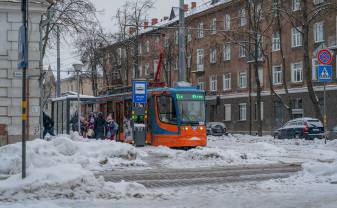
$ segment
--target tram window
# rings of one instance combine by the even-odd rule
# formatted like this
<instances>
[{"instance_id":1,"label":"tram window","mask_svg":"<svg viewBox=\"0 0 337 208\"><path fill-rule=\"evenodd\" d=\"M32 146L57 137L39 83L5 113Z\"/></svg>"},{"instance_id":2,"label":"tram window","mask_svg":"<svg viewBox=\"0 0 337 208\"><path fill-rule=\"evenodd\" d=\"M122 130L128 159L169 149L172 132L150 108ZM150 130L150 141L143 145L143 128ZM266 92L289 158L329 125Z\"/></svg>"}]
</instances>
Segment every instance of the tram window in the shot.
<instances>
[{"instance_id":1,"label":"tram window","mask_svg":"<svg viewBox=\"0 0 337 208\"><path fill-rule=\"evenodd\" d=\"M157 97L158 111L158 113L160 121L167 123L171 123L176 124L177 122L177 118L175 106L173 100L173 98L169 96L159 96L161 97Z\"/></svg>"}]
</instances>

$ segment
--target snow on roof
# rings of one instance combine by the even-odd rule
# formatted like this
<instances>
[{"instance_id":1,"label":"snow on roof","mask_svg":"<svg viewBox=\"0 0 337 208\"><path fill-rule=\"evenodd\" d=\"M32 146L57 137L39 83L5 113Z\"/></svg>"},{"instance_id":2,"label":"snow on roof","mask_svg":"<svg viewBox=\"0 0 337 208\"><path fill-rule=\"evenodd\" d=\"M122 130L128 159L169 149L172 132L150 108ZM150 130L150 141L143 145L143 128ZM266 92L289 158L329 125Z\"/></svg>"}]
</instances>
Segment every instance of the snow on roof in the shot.
<instances>
[{"instance_id":1,"label":"snow on roof","mask_svg":"<svg viewBox=\"0 0 337 208\"><path fill-rule=\"evenodd\" d=\"M190 11L185 12L185 18L192 16L199 13L203 12L207 10L228 2L233 1L231 0L220 0L216 3L212 3L212 1L208 1L193 9L188 10ZM175 7L172 7L171 13L172 15L172 11L176 16L174 18L166 20L164 20L160 22L155 25L154 24L155 28L151 27L151 26L147 28L140 31L140 34L144 34L161 28L167 26L171 24L176 23L179 21L179 8Z\"/></svg>"},{"instance_id":2,"label":"snow on roof","mask_svg":"<svg viewBox=\"0 0 337 208\"><path fill-rule=\"evenodd\" d=\"M70 99L77 99L77 92L68 91L64 93L63 93L61 97L59 97L51 99L52 101L56 101ZM88 95L83 95L81 94L79 95L80 99L93 99L96 97Z\"/></svg>"}]
</instances>

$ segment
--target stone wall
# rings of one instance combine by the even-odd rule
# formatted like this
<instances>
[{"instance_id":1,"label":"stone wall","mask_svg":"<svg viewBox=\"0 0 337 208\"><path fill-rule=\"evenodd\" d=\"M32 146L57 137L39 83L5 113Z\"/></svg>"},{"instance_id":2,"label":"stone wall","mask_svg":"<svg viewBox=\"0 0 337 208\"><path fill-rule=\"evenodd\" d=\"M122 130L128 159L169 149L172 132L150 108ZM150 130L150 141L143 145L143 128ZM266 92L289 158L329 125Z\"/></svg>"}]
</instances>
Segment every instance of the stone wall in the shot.
<instances>
[{"instance_id":1,"label":"stone wall","mask_svg":"<svg viewBox=\"0 0 337 208\"><path fill-rule=\"evenodd\" d=\"M18 32L21 22L20 1L19 3L4 1L0 1L0 124L6 125L6 129L10 143L17 141L21 138L21 108L22 86L22 70L17 68L18 52ZM30 2L29 11L30 9L29 22L29 67L28 72L29 82L27 83L29 87L29 125L30 127L29 134L31 138L35 138L39 136L39 125L40 105L39 100L40 94L39 81L39 39L40 41L39 26L40 18L43 11L45 11L45 7L40 4L39 5Z\"/></svg>"}]
</instances>

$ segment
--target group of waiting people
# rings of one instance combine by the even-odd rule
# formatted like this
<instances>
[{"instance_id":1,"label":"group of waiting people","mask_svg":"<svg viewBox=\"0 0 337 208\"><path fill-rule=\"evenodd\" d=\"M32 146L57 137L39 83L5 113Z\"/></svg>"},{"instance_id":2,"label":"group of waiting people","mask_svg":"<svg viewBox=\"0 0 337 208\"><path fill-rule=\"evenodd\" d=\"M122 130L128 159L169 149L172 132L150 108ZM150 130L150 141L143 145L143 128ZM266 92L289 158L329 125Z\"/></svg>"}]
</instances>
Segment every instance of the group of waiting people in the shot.
<instances>
[{"instance_id":1,"label":"group of waiting people","mask_svg":"<svg viewBox=\"0 0 337 208\"><path fill-rule=\"evenodd\" d=\"M80 120L80 132L83 137L90 138L100 139L117 140L118 131L119 127L117 123L113 120L112 115L113 114L109 114L106 119L104 118L103 113L100 112L96 114L92 112L86 117L88 118L81 117ZM76 113L72 118L70 122L72 125L72 130L74 131L78 131L78 118Z\"/></svg>"}]
</instances>

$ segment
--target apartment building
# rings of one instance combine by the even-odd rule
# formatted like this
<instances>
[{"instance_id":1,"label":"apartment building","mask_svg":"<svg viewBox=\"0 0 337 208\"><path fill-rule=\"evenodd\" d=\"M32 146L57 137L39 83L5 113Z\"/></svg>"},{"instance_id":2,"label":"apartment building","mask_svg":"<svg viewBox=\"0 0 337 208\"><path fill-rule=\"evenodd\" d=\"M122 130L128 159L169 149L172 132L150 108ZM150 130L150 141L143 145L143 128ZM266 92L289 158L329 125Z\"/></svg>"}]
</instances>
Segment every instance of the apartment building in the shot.
<instances>
[{"instance_id":1,"label":"apartment building","mask_svg":"<svg viewBox=\"0 0 337 208\"><path fill-rule=\"evenodd\" d=\"M263 122L263 132L269 133L291 118L302 117L314 117L314 109L308 94L306 78L308 74L304 67L304 42L302 34L302 23L293 21L290 17L301 19L303 14L301 1L297 0L278 1L274 0L258 1L254 4L248 5L239 0L213 0L198 6L193 1L189 10L189 5L185 5L186 27L186 63L187 81L199 86L207 91L207 121L220 121L225 123L231 132L241 132L256 131L256 71L262 90L261 115ZM169 17L165 17L161 20L154 19L150 22L145 22L144 27L138 37L139 43L139 75L143 78L152 79L156 71L161 49L164 54L164 63L161 72L161 79L166 81L170 87L178 77L178 14L176 9L172 9ZM320 106L323 106L323 85L317 81L318 62L316 57L319 50L323 48L327 48L334 52L336 48L337 12L329 9L329 13L320 14L310 22L309 27L308 47L312 81ZM336 70L332 73L334 81L327 84L327 119L328 129L337 123L336 101L332 98L337 95ZM119 56L129 61L129 66L127 83L130 84L131 79L134 75L132 48L124 48L116 44ZM259 24L261 34L257 34L252 37L252 20L257 14L263 14L254 20ZM312 11L324 4L324 0L313 0L308 2L308 9ZM258 45L262 44L256 51L257 58L251 55L255 45L251 46L255 39L259 40ZM289 106L290 110L286 109L280 100ZM333 63L333 67L335 70L337 64ZM282 9L288 13L281 13ZM113 72L114 67L110 67Z\"/></svg>"}]
</instances>

